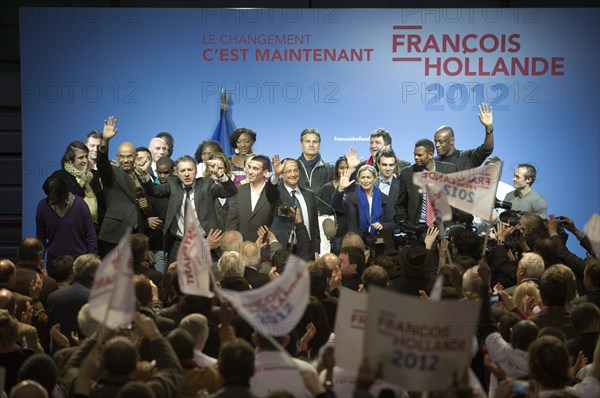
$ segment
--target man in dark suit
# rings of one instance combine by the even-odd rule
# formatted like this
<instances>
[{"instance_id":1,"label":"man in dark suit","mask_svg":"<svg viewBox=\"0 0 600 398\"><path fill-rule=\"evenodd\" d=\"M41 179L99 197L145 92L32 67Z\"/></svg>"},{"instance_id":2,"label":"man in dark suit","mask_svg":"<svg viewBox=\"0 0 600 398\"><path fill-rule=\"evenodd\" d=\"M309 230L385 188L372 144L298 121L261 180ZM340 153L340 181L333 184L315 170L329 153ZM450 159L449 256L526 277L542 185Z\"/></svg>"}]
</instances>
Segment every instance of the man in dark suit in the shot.
<instances>
[{"instance_id":1,"label":"man in dark suit","mask_svg":"<svg viewBox=\"0 0 600 398\"><path fill-rule=\"evenodd\" d=\"M257 155L247 162L246 169L246 174L247 184L243 184L238 187L238 193L230 200L226 223L226 230L238 230L242 235L244 240L255 241L258 237L258 228L262 226L266 226L270 227L272 220L272 207L275 203L278 193L277 186L269 181L265 181L269 174L270 168L270 160L265 155Z\"/></svg>"},{"instance_id":2,"label":"man in dark suit","mask_svg":"<svg viewBox=\"0 0 600 398\"><path fill-rule=\"evenodd\" d=\"M275 173L274 178L282 177L278 187L279 196L275 206L280 210L281 206L294 207L300 214L304 225L309 234L312 250L317 258L320 251L320 232L319 230L316 197L313 191L298 186L300 178L300 173L297 162L292 159L285 159L281 162L277 154L273 158L273 166ZM280 242L284 245L288 243L296 245L295 237L291 235L295 228L294 217L279 215L280 211L278 210L275 215L271 227L272 231Z\"/></svg>"},{"instance_id":3,"label":"man in dark suit","mask_svg":"<svg viewBox=\"0 0 600 398\"><path fill-rule=\"evenodd\" d=\"M211 177L201 177L196 179L197 172L196 161L191 157L186 155L179 158L176 162L177 177L171 175L165 184L155 185L147 174L141 178L145 181L144 188L150 195L160 197L169 197L163 232L165 249L169 254L169 262L176 261L178 248L184 234L184 215L186 203L186 198L189 198L195 210L201 226L206 233L218 231L219 221L214 204L218 197L230 198L238 192L234 183L224 172L224 164L218 159L209 161L208 166Z\"/></svg>"},{"instance_id":4,"label":"man in dark suit","mask_svg":"<svg viewBox=\"0 0 600 398\"><path fill-rule=\"evenodd\" d=\"M44 253L44 247L41 241L35 238L31 237L25 239L21 242L17 251L18 261L16 265L16 281L12 290L24 295L29 295L32 282L35 283L38 277L42 279L42 286L39 298L43 305L46 306L49 294L58 289L56 281L52 278L44 274L40 268Z\"/></svg>"},{"instance_id":5,"label":"man in dark suit","mask_svg":"<svg viewBox=\"0 0 600 398\"><path fill-rule=\"evenodd\" d=\"M398 161L394 152L391 148L384 148L379 151L376 156L377 161L376 163L379 176L378 177L378 185L381 192L387 195L389 203L395 204L398 198L400 189L400 181L395 175L397 169Z\"/></svg>"},{"instance_id":6,"label":"man in dark suit","mask_svg":"<svg viewBox=\"0 0 600 398\"><path fill-rule=\"evenodd\" d=\"M420 192L420 188L413 183L413 175L426 170L438 172L446 174L458 171L457 165L436 161L433 160L434 146L433 142L427 139L421 139L415 143L414 154L415 164L403 169L400 174L400 189L398 199L396 203L396 222L400 224L406 223L412 226L426 225L426 195Z\"/></svg>"},{"instance_id":7,"label":"man in dark suit","mask_svg":"<svg viewBox=\"0 0 600 398\"><path fill-rule=\"evenodd\" d=\"M108 155L109 141L117 134L116 119L112 115L104 123L101 145L98 150L97 165L103 184L106 203L106 213L98 235L100 246L100 254L104 255L115 247L128 228L132 228L134 232L143 231L145 218L139 205L138 196L142 186L137 189L135 179L135 146L129 142L124 142L118 147L117 158L120 164L118 167L111 165Z\"/></svg>"}]
</instances>

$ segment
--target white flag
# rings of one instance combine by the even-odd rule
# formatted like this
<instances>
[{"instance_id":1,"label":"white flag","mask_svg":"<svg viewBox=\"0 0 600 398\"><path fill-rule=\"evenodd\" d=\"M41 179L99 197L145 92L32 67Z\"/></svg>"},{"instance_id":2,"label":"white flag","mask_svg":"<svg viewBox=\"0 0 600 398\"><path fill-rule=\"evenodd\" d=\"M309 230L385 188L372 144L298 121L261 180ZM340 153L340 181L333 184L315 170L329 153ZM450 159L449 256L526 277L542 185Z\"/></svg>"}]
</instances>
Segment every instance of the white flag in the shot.
<instances>
[{"instance_id":1,"label":"white flag","mask_svg":"<svg viewBox=\"0 0 600 398\"><path fill-rule=\"evenodd\" d=\"M479 217L486 221L490 221L492 211L495 201L496 192L500 178L502 167L502 162L494 162L482 167L446 174L430 171L426 171L413 174L413 183L423 188L428 184L438 186L444 190L449 205Z\"/></svg>"},{"instance_id":2,"label":"white flag","mask_svg":"<svg viewBox=\"0 0 600 398\"><path fill-rule=\"evenodd\" d=\"M435 282L430 292L429 299L433 301L440 301L442 297L443 288L444 280L444 275L441 273L437 275Z\"/></svg>"},{"instance_id":3,"label":"white flag","mask_svg":"<svg viewBox=\"0 0 600 398\"><path fill-rule=\"evenodd\" d=\"M220 298L229 303L247 323L263 336L283 336L291 332L297 325L307 306L310 294L310 279L308 270L304 261L298 257L290 255L286 263L284 272L281 277L264 285L257 289L239 292L215 287Z\"/></svg>"},{"instance_id":4,"label":"white flag","mask_svg":"<svg viewBox=\"0 0 600 398\"><path fill-rule=\"evenodd\" d=\"M184 236L181 242L177 256L177 272L180 289L183 293L193 295L209 297L214 296L210 289L210 268L212 264L212 259L210 250L206 241L195 211L191 205L191 202L187 199L185 217L185 228Z\"/></svg>"},{"instance_id":5,"label":"white flag","mask_svg":"<svg viewBox=\"0 0 600 398\"><path fill-rule=\"evenodd\" d=\"M89 311L93 319L113 329L126 327L130 325L135 315L135 297L133 279L133 265L131 247L131 228L128 228L118 245L104 257L101 265L96 272L89 299Z\"/></svg>"}]
</instances>

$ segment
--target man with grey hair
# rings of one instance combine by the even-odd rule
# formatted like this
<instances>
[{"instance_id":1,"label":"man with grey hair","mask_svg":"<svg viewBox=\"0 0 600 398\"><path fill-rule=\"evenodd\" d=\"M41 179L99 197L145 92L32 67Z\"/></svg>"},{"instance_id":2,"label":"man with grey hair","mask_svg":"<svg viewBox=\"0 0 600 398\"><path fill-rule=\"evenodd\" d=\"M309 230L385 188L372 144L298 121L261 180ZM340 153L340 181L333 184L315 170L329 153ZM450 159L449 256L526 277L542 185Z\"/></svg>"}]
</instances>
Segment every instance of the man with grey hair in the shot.
<instances>
[{"instance_id":1,"label":"man with grey hair","mask_svg":"<svg viewBox=\"0 0 600 398\"><path fill-rule=\"evenodd\" d=\"M194 361L201 366L213 366L217 364L217 359L207 355L203 351L209 336L209 330L208 319L202 314L195 313L187 315L181 321L178 327L189 332L192 337L194 344Z\"/></svg>"},{"instance_id":2,"label":"man with grey hair","mask_svg":"<svg viewBox=\"0 0 600 398\"><path fill-rule=\"evenodd\" d=\"M101 260L97 255L91 254L86 254L78 257L75 261L73 266L74 270L74 282L68 287L54 291L49 295L47 307L50 327L59 323L62 333L69 338L72 344L71 332L77 332L77 316L82 306L88 302L90 292L96 270L101 264Z\"/></svg>"},{"instance_id":3,"label":"man with grey hair","mask_svg":"<svg viewBox=\"0 0 600 398\"><path fill-rule=\"evenodd\" d=\"M537 284L539 281L541 276L545 269L544 259L539 254L531 252L524 253L518 263L516 274L517 285L515 285L505 289L505 292L512 295L516 289L517 286L523 282L528 281L532 281Z\"/></svg>"},{"instance_id":4,"label":"man with grey hair","mask_svg":"<svg viewBox=\"0 0 600 398\"><path fill-rule=\"evenodd\" d=\"M244 241L240 253L242 263L244 267L244 277L250 284L253 288L257 288L269 282L269 276L258 271L261 261L261 252L260 247L256 243L248 241Z\"/></svg>"},{"instance_id":5,"label":"man with grey hair","mask_svg":"<svg viewBox=\"0 0 600 398\"><path fill-rule=\"evenodd\" d=\"M152 157L151 172L153 176L156 176L156 162L162 157L167 156L168 152L168 147L166 142L163 138L157 137L153 137L150 141L148 145Z\"/></svg>"}]
</instances>

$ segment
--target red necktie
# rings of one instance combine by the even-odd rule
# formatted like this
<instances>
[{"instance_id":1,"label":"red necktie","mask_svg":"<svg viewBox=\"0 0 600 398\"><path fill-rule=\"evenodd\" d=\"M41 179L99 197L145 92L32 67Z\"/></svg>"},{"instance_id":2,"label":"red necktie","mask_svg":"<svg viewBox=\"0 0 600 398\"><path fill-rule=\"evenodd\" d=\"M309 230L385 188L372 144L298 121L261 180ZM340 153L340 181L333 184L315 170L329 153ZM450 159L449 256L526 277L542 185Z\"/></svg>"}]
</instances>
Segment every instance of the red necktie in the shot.
<instances>
[{"instance_id":1,"label":"red necktie","mask_svg":"<svg viewBox=\"0 0 600 398\"><path fill-rule=\"evenodd\" d=\"M426 224L428 227L432 227L435 225L436 217L435 209L433 207L430 200L429 201L429 197L426 197Z\"/></svg>"}]
</instances>

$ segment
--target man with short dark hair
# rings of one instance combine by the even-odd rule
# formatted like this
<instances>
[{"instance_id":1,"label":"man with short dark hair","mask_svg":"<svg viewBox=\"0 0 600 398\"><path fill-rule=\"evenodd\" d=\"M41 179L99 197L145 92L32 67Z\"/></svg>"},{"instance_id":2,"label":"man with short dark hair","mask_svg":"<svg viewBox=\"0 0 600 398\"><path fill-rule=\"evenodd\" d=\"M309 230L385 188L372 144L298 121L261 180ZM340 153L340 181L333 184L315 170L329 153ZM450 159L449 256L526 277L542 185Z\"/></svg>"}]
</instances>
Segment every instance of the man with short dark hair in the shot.
<instances>
[{"instance_id":1,"label":"man with short dark hair","mask_svg":"<svg viewBox=\"0 0 600 398\"><path fill-rule=\"evenodd\" d=\"M453 129L448 126L442 126L437 129L434 135L434 140L437 153L435 160L455 164L460 171L478 167L484 162L486 158L492 154L494 146L492 107L484 103L479 106L479 111L478 115L480 122L484 125L486 134L483 144L475 149L465 150L457 150L455 147L455 138Z\"/></svg>"},{"instance_id":2,"label":"man with short dark hair","mask_svg":"<svg viewBox=\"0 0 600 398\"><path fill-rule=\"evenodd\" d=\"M342 285L347 288L358 291L361 281L361 277L366 265L365 256L363 251L356 247L347 246L341 248L339 256L342 279Z\"/></svg>"},{"instance_id":3,"label":"man with short dark hair","mask_svg":"<svg viewBox=\"0 0 600 398\"><path fill-rule=\"evenodd\" d=\"M378 185L381 192L388 196L389 203L396 203L399 195L400 185L399 180L395 174L400 172L398 166L399 162L394 152L391 148L384 148L377 153L376 160L376 168L378 172Z\"/></svg>"},{"instance_id":4,"label":"man with short dark hair","mask_svg":"<svg viewBox=\"0 0 600 398\"><path fill-rule=\"evenodd\" d=\"M35 238L31 237L25 239L21 242L17 251L18 261L16 265L16 281L13 290L24 295L29 295L32 283L35 283L36 279L41 278L42 282L42 286L39 298L43 305L46 306L49 294L58 289L56 281L43 273L40 267L43 261L44 247L41 241Z\"/></svg>"},{"instance_id":5,"label":"man with short dark hair","mask_svg":"<svg viewBox=\"0 0 600 398\"><path fill-rule=\"evenodd\" d=\"M241 339L237 339L229 344L225 345L221 351L218 367L224 381L223 387L211 396L211 398L229 398L233 397L240 398L259 398L251 392L249 387L251 378L254 374L255 368L255 360L254 351L248 342Z\"/></svg>"},{"instance_id":6,"label":"man with short dark hair","mask_svg":"<svg viewBox=\"0 0 600 398\"><path fill-rule=\"evenodd\" d=\"M85 144L89 150L88 155L89 165L92 170L97 170L97 163L98 149L101 144L102 138L101 133L95 130L93 130L87 134Z\"/></svg>"},{"instance_id":7,"label":"man with short dark hair","mask_svg":"<svg viewBox=\"0 0 600 398\"><path fill-rule=\"evenodd\" d=\"M301 132L300 139L303 152L297 160L299 171L300 171L298 184L300 187L313 190L318 197L323 186L334 179L334 165L323 160L319 151L320 150L321 138L319 131L315 128L307 128Z\"/></svg>"},{"instance_id":8,"label":"man with short dark hair","mask_svg":"<svg viewBox=\"0 0 600 398\"><path fill-rule=\"evenodd\" d=\"M534 166L530 164L524 163L518 165L514 172L513 183L515 190L507 194L504 201L512 204L511 210L537 214L543 218L547 218L547 210L548 206L546 201L543 196L531 188L536 179L537 172Z\"/></svg>"},{"instance_id":9,"label":"man with short dark hair","mask_svg":"<svg viewBox=\"0 0 600 398\"><path fill-rule=\"evenodd\" d=\"M433 210L428 203L427 196L418 186L413 183L413 174L425 171L433 171L446 174L458 171L457 165L434 160L433 154L434 150L434 146L433 142L427 139L422 139L415 142L414 153L415 164L402 170L399 178L400 182L400 189L396 206L396 222L400 224L406 223L412 226L424 225L431 224L431 217L428 217ZM433 222L436 216L433 212Z\"/></svg>"}]
</instances>

